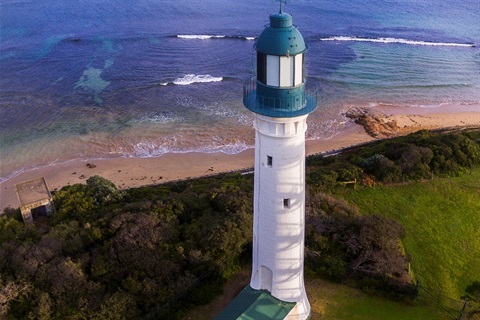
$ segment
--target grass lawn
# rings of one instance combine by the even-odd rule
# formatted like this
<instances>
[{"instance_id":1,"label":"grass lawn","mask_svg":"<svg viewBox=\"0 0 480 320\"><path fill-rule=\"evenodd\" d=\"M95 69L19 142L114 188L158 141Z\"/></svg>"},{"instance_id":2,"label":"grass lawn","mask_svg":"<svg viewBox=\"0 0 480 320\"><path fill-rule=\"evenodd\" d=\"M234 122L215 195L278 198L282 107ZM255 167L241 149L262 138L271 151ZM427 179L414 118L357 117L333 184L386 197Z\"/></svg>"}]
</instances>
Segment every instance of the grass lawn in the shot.
<instances>
[{"instance_id":1,"label":"grass lawn","mask_svg":"<svg viewBox=\"0 0 480 320\"><path fill-rule=\"evenodd\" d=\"M438 310L419 305L408 305L404 303L396 302L379 297L368 295L356 289L333 283L320 279L306 279L307 292L312 309L311 319L340 320L406 320L431 320L448 319L440 314Z\"/></svg>"},{"instance_id":2,"label":"grass lawn","mask_svg":"<svg viewBox=\"0 0 480 320\"><path fill-rule=\"evenodd\" d=\"M332 320L369 320L436 320L449 319L439 314L438 310L419 305L412 306L402 303L391 301L383 298L367 295L359 290L317 278L307 278L306 283L307 293L311 306L311 319L315 320L319 319ZM224 286L224 293L213 300L210 304L194 308L183 317L184 320L188 320L192 319L201 320L213 319L215 315L225 308L228 304L249 282L250 267L247 267Z\"/></svg>"},{"instance_id":3,"label":"grass lawn","mask_svg":"<svg viewBox=\"0 0 480 320\"><path fill-rule=\"evenodd\" d=\"M349 190L337 195L357 205L363 214L377 214L393 217L404 225L407 231L407 235L404 243L405 251L412 256L411 269L416 279L425 286L440 290L450 298L459 299L463 293L466 286L476 280L480 282L480 169L476 169L471 174L465 174L460 177L439 179L431 181L409 183L400 185L380 186L355 190Z\"/></svg>"}]
</instances>

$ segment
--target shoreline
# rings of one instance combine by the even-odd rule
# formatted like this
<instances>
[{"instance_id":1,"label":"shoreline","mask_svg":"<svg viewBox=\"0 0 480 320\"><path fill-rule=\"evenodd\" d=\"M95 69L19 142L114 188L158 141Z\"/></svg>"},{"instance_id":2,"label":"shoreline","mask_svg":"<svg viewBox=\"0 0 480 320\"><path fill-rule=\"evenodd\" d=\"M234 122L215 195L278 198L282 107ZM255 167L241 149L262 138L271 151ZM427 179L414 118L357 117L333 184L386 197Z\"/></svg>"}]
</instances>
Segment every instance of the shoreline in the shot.
<instances>
[{"instance_id":1,"label":"shoreline","mask_svg":"<svg viewBox=\"0 0 480 320\"><path fill-rule=\"evenodd\" d=\"M226 172L235 171L253 167L254 161L254 148L235 154L190 152L186 153L168 153L156 158L119 158L92 160L72 160L26 171L0 183L0 211L7 207L18 208L19 204L14 185L38 177L45 177L50 190L59 189L64 186L79 183L85 183L86 179L94 175L99 175L112 181L119 189L158 184L176 180L194 178ZM361 109L369 119L375 119L377 123L386 124L393 129L388 132L384 131L384 126L380 125L377 133L373 136L368 134L365 127L352 121L347 124L344 129L328 140L306 140L306 155L337 150L367 142L394 136L405 135L423 129L431 130L445 128L457 128L473 126L480 126L480 104L470 105L461 105L453 111L451 106L432 108L406 108L380 104L375 106Z\"/></svg>"}]
</instances>

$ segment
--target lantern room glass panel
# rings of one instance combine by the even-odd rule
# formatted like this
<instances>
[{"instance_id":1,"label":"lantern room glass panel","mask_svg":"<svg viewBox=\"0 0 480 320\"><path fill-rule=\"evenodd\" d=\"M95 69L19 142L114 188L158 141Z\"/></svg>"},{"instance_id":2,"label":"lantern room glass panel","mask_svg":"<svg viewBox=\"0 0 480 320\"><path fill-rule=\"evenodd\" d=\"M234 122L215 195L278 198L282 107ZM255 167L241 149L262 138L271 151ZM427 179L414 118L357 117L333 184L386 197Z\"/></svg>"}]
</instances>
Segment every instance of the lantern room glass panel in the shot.
<instances>
[{"instance_id":1,"label":"lantern room glass panel","mask_svg":"<svg viewBox=\"0 0 480 320\"><path fill-rule=\"evenodd\" d=\"M289 87L293 86L293 57L281 56L280 59L280 86L283 87Z\"/></svg>"},{"instance_id":2,"label":"lantern room glass panel","mask_svg":"<svg viewBox=\"0 0 480 320\"><path fill-rule=\"evenodd\" d=\"M302 83L303 83L303 54L300 54L295 56L295 61L294 74L295 72L294 86L296 86Z\"/></svg>"},{"instance_id":3,"label":"lantern room glass panel","mask_svg":"<svg viewBox=\"0 0 480 320\"><path fill-rule=\"evenodd\" d=\"M280 61L279 56L267 55L267 82L266 84L270 86L274 86L278 87L280 84Z\"/></svg>"},{"instance_id":4,"label":"lantern room glass panel","mask_svg":"<svg viewBox=\"0 0 480 320\"><path fill-rule=\"evenodd\" d=\"M266 62L267 64L266 57L267 55L261 52L257 52L257 80L263 83L264 84L266 84L266 71L267 67Z\"/></svg>"}]
</instances>

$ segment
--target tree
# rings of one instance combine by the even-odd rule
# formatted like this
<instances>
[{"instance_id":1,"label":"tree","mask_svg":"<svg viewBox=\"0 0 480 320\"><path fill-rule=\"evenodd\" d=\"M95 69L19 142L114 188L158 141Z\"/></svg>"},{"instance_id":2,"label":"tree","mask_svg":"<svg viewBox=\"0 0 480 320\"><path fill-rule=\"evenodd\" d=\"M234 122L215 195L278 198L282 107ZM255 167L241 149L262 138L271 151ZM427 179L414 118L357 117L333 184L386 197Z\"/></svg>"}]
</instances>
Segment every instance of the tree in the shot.
<instances>
[{"instance_id":1,"label":"tree","mask_svg":"<svg viewBox=\"0 0 480 320\"><path fill-rule=\"evenodd\" d=\"M25 232L25 227L23 223L12 218L7 217L7 215L2 215L4 216L0 216L0 243L21 238Z\"/></svg>"},{"instance_id":2,"label":"tree","mask_svg":"<svg viewBox=\"0 0 480 320\"><path fill-rule=\"evenodd\" d=\"M405 237L405 230L402 225L392 219L376 215L370 216L361 216L356 219L359 226L358 233L351 233L349 238L345 240L347 250L353 254L353 258L349 264L349 269L353 272L359 272L365 274L370 274L376 276L388 276L398 278L406 276L407 264L406 258L403 253L400 240Z\"/></svg>"},{"instance_id":3,"label":"tree","mask_svg":"<svg viewBox=\"0 0 480 320\"><path fill-rule=\"evenodd\" d=\"M408 178L415 178L415 179L428 177L430 174L430 169L429 165L433 158L433 153L431 149L426 147L420 147L411 145L401 150L401 157L399 160L399 165L402 170L404 175Z\"/></svg>"},{"instance_id":4,"label":"tree","mask_svg":"<svg viewBox=\"0 0 480 320\"><path fill-rule=\"evenodd\" d=\"M464 299L468 299L469 300L469 304L472 308L472 310L470 310L466 313L467 317L467 319L474 319L474 315L475 316L480 314L480 281L474 281L466 287L465 291L465 295L464 295L460 298Z\"/></svg>"},{"instance_id":5,"label":"tree","mask_svg":"<svg viewBox=\"0 0 480 320\"><path fill-rule=\"evenodd\" d=\"M307 253L312 257L317 256L321 259L314 258L315 262L314 269L318 269L320 273L337 278L345 274L383 278L387 277L405 280L410 279L406 271L407 260L400 242L405 236L405 230L397 221L377 215L367 216L360 216L357 210L344 201L336 199L328 195L316 194L308 197L306 224L306 236ZM341 263L332 263L340 259L344 261L344 269Z\"/></svg>"},{"instance_id":6,"label":"tree","mask_svg":"<svg viewBox=\"0 0 480 320\"><path fill-rule=\"evenodd\" d=\"M65 222L71 220L75 220L83 223L92 221L95 211L95 200L88 192L87 185L79 184L69 186L65 186L55 193L54 200L56 211L52 218L51 223L54 225L61 222Z\"/></svg>"},{"instance_id":7,"label":"tree","mask_svg":"<svg viewBox=\"0 0 480 320\"><path fill-rule=\"evenodd\" d=\"M395 182L401 180L402 169L398 166L391 160L382 154L376 154L362 160L359 165L368 173L372 174L381 181L386 182Z\"/></svg>"},{"instance_id":8,"label":"tree","mask_svg":"<svg viewBox=\"0 0 480 320\"><path fill-rule=\"evenodd\" d=\"M123 192L119 191L113 182L109 181L109 180L97 175L87 178L86 185L89 193L93 196L94 202L97 205L104 205L113 202L120 201L124 196Z\"/></svg>"},{"instance_id":9,"label":"tree","mask_svg":"<svg viewBox=\"0 0 480 320\"><path fill-rule=\"evenodd\" d=\"M0 276L0 316L6 316L10 308L12 303L19 301L21 297L28 295L32 290L31 284L24 280L18 280L16 281L12 280L8 281L4 284Z\"/></svg>"},{"instance_id":10,"label":"tree","mask_svg":"<svg viewBox=\"0 0 480 320\"><path fill-rule=\"evenodd\" d=\"M92 318L98 320L127 320L138 319L139 311L137 307L136 298L130 294L122 291L118 291L107 297L102 305L99 313Z\"/></svg>"}]
</instances>

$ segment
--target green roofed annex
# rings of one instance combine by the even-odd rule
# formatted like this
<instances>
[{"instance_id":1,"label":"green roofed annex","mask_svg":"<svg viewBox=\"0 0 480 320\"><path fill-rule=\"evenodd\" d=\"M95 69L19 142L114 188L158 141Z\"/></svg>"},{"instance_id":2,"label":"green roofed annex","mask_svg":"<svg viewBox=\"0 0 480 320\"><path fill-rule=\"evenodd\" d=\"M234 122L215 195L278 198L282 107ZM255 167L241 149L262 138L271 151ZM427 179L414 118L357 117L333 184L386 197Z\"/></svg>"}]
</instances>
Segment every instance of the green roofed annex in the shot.
<instances>
[{"instance_id":1,"label":"green roofed annex","mask_svg":"<svg viewBox=\"0 0 480 320\"><path fill-rule=\"evenodd\" d=\"M288 313L292 310L296 303L294 302L284 302L274 297L268 292L264 290L255 290L248 286L247 286L215 319L216 320L232 320L230 319L247 320L270 319L277 320L284 319Z\"/></svg>"}]
</instances>

